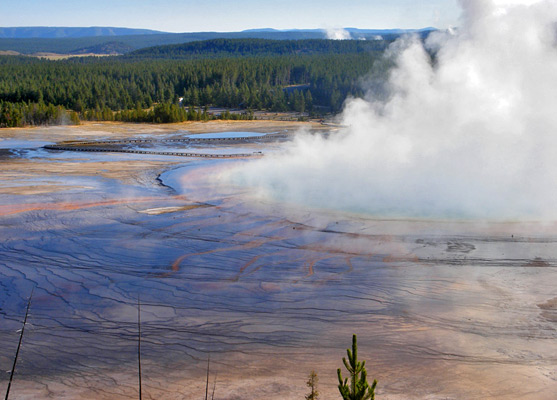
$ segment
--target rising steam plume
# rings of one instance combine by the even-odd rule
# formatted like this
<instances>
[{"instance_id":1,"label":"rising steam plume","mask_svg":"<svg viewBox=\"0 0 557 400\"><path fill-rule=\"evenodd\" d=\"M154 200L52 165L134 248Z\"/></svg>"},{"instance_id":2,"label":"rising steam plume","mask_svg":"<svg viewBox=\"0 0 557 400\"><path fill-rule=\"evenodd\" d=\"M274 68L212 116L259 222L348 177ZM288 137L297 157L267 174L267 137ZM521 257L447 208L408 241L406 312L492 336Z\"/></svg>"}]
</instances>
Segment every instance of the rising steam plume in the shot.
<instances>
[{"instance_id":1,"label":"rising steam plume","mask_svg":"<svg viewBox=\"0 0 557 400\"><path fill-rule=\"evenodd\" d=\"M330 28L325 31L325 32L327 39L334 40L348 40L352 39L350 32L342 28Z\"/></svg>"},{"instance_id":2,"label":"rising steam plume","mask_svg":"<svg viewBox=\"0 0 557 400\"><path fill-rule=\"evenodd\" d=\"M228 176L237 183L253 187L261 196L312 206L368 213L374 215L408 217L514 219L544 219L557 217L557 49L556 39L557 1L515 1L461 0L462 12L461 26L454 32L439 32L431 35L425 43L413 37L398 40L388 53L397 62L388 82L389 96L380 101L370 93L367 99L348 99L342 117L342 124L350 128L327 139L305 135L295 141L283 153L245 164Z\"/></svg>"}]
</instances>

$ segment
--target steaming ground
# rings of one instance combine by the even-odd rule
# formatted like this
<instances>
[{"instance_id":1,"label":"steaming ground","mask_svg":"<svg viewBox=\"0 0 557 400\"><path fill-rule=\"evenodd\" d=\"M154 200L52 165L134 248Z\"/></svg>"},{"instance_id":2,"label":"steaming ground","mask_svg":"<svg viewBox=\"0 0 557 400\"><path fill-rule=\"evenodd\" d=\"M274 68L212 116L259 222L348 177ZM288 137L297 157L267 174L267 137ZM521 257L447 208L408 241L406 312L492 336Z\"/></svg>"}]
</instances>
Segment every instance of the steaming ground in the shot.
<instances>
[{"instance_id":1,"label":"steaming ground","mask_svg":"<svg viewBox=\"0 0 557 400\"><path fill-rule=\"evenodd\" d=\"M257 188L259 196L314 206L397 217L517 219L543 220L556 218L557 188L557 121L555 89L557 85L557 58L556 39L557 3L550 1L527 2L505 1L463 1L463 22L458 32L443 32L432 35L423 45L417 38L407 38L394 44L389 55L397 62L388 82L389 95L387 101L380 101L371 89L366 99L352 99L347 102L341 119L346 130L327 139L308 135L298 140L282 154L249 163L232 173L232 181Z\"/></svg>"},{"instance_id":2,"label":"steaming ground","mask_svg":"<svg viewBox=\"0 0 557 400\"><path fill-rule=\"evenodd\" d=\"M35 289L9 399L123 400L138 397L138 296L141 301L141 357L143 398L166 400L204 398L207 358L211 358L210 384L216 383L215 400L302 399L307 393L307 375L316 370L322 399L338 399L337 373L353 333L358 333L359 356L366 361L369 376L379 381L378 397L385 400L496 399L554 400L557 389L557 301L555 290L557 267L557 223L480 223L377 220L299 206L284 210L274 204L248 201L244 188L214 186L210 177L240 161L197 159L141 154L62 152L40 149L36 140L51 142L73 139L169 138L200 131L245 130L275 132L300 125L260 121L229 123L214 122L171 125L89 124L76 127L0 130L0 136L18 147L1 156L0 173L0 393L6 392L28 297ZM281 145L264 141L252 144L267 154Z\"/></svg>"}]
</instances>

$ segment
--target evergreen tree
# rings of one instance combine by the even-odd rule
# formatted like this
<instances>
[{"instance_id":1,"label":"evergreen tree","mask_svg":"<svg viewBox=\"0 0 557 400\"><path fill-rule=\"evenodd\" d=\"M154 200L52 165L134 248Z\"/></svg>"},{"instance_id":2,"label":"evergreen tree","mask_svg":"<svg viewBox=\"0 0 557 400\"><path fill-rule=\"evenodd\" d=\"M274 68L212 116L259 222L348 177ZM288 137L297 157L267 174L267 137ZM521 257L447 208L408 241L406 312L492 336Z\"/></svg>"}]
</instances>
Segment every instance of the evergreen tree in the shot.
<instances>
[{"instance_id":1,"label":"evergreen tree","mask_svg":"<svg viewBox=\"0 0 557 400\"><path fill-rule=\"evenodd\" d=\"M311 390L311 392L307 395L305 397L306 400L318 400L319 393L317 390L318 377L314 370L309 374L309 378L306 384Z\"/></svg>"},{"instance_id":2,"label":"evergreen tree","mask_svg":"<svg viewBox=\"0 0 557 400\"><path fill-rule=\"evenodd\" d=\"M348 378L343 380L340 367L337 372L339 383L338 388L343 400L375 400L375 390L377 383L375 379L371 386L367 381L367 372L365 368L365 361L359 362L357 359L357 338L354 333L352 343L352 351L347 349L348 362L343 356L343 363L350 375L350 383L348 383Z\"/></svg>"},{"instance_id":3,"label":"evergreen tree","mask_svg":"<svg viewBox=\"0 0 557 400\"><path fill-rule=\"evenodd\" d=\"M307 110L311 113L313 105L313 98L310 90L307 90L305 94L305 102Z\"/></svg>"}]
</instances>

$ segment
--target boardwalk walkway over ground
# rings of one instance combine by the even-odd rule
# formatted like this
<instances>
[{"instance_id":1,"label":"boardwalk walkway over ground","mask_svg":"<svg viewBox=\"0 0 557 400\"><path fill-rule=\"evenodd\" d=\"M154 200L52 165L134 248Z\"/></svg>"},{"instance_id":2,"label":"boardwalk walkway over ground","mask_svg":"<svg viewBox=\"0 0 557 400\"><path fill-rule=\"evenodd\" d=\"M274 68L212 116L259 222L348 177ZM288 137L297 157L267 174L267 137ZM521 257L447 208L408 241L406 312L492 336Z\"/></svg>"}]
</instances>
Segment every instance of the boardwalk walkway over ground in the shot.
<instances>
[{"instance_id":1,"label":"boardwalk walkway over ground","mask_svg":"<svg viewBox=\"0 0 557 400\"><path fill-rule=\"evenodd\" d=\"M155 151L135 149L127 149L122 146L133 144L171 144L182 143L186 146L193 144L239 144L265 142L271 142L290 138L290 135L286 133L276 133L259 136L255 136L226 138L197 138L193 137L181 138L155 139L132 139L101 141L68 141L57 144L44 146L45 149L51 150L74 151L97 152L113 152L139 154L164 155L187 157L214 158L233 158L258 157L263 154L259 152L230 154L226 153L212 153L164 151Z\"/></svg>"}]
</instances>

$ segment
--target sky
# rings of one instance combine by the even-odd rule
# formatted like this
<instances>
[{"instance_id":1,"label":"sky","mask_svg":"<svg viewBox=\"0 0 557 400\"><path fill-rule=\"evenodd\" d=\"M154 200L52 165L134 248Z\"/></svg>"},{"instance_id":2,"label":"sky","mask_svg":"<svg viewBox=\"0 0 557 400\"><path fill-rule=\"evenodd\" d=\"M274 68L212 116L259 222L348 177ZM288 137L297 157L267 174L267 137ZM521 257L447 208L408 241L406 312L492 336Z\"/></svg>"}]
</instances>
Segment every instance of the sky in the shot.
<instances>
[{"instance_id":1,"label":"sky","mask_svg":"<svg viewBox=\"0 0 557 400\"><path fill-rule=\"evenodd\" d=\"M460 11L457 0L353 0L346 2L335 0L237 0L233 1L215 0L167 0L161 1L149 0L0 0L0 27L31 26L107 26L151 29L171 32L232 31L260 28L291 29L295 28L302 29L354 27L364 29L417 28L430 27L445 28L458 25Z\"/></svg>"}]
</instances>

